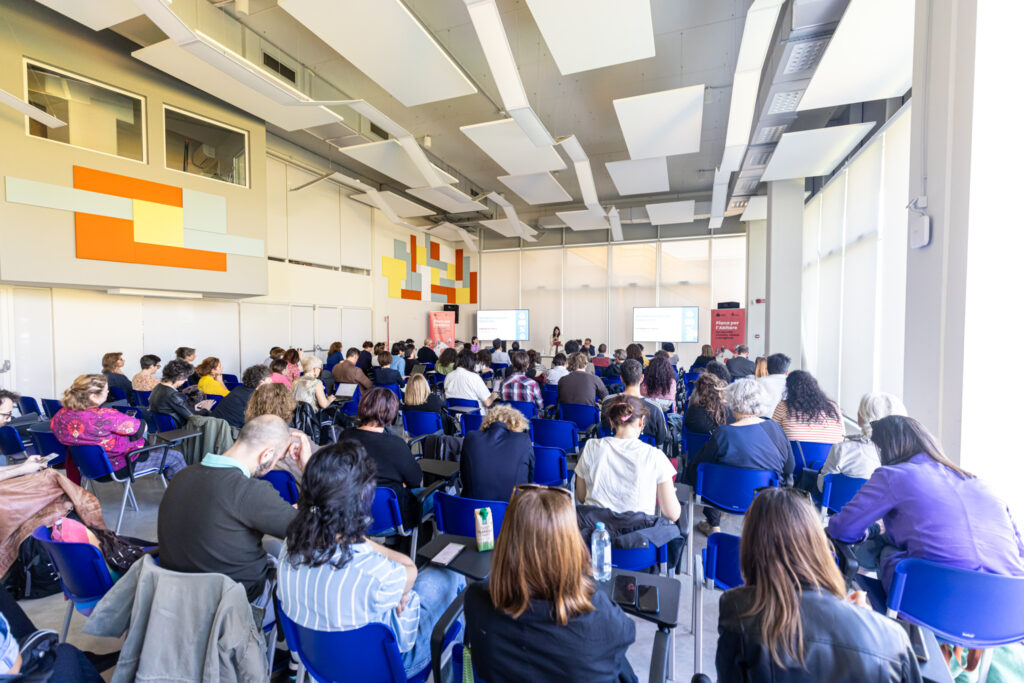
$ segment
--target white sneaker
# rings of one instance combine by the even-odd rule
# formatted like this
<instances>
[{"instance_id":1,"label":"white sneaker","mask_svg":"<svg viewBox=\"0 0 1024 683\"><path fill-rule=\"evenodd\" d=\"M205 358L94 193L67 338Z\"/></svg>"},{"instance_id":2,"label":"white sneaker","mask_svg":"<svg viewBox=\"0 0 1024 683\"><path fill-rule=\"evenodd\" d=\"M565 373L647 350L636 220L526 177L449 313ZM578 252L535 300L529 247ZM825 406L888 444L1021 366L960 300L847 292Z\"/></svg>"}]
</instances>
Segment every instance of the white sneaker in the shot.
<instances>
[{"instance_id":1,"label":"white sneaker","mask_svg":"<svg viewBox=\"0 0 1024 683\"><path fill-rule=\"evenodd\" d=\"M705 520L697 524L696 528L698 531L706 536L710 536L711 534L721 532L720 527L716 526L712 526Z\"/></svg>"}]
</instances>

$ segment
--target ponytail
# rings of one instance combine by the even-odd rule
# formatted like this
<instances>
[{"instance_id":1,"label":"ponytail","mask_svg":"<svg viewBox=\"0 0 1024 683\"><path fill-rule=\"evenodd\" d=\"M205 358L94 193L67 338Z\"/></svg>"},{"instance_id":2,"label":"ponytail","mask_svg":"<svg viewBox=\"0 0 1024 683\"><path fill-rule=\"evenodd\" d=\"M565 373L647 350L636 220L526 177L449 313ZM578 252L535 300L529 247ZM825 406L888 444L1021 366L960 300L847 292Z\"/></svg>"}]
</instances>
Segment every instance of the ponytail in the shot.
<instances>
[{"instance_id":1,"label":"ponytail","mask_svg":"<svg viewBox=\"0 0 1024 683\"><path fill-rule=\"evenodd\" d=\"M643 400L637 397L623 394L619 394L608 401L605 405L603 411L603 417L611 424L613 429L623 424L634 424L641 419L647 416L649 412Z\"/></svg>"}]
</instances>

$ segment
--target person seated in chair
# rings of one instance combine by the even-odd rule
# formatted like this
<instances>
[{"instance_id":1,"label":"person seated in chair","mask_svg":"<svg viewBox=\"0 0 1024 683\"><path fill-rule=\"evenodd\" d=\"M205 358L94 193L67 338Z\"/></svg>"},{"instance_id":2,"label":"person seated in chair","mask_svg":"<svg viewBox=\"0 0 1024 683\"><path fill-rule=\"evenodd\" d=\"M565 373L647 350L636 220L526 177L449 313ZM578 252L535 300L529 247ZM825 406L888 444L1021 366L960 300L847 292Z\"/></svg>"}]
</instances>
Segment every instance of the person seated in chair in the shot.
<instances>
[{"instance_id":1,"label":"person seated in chair","mask_svg":"<svg viewBox=\"0 0 1024 683\"><path fill-rule=\"evenodd\" d=\"M493 339L493 344L491 352L491 362L506 365L510 364L509 354L504 349L504 342L500 339Z\"/></svg>"},{"instance_id":2,"label":"person seated in chair","mask_svg":"<svg viewBox=\"0 0 1024 683\"><path fill-rule=\"evenodd\" d=\"M378 387L388 385L394 385L401 386L403 379L402 374L397 370L390 368L393 358L391 353L385 349L378 354L377 358L379 365L372 368L372 376L374 385Z\"/></svg>"},{"instance_id":3,"label":"person seated in chair","mask_svg":"<svg viewBox=\"0 0 1024 683\"><path fill-rule=\"evenodd\" d=\"M448 399L456 398L466 400L476 400L481 408L485 408L491 405L497 397L497 394L492 393L487 387L480 375L475 372L476 356L467 347L457 354L455 369L445 376L444 384L445 394Z\"/></svg>"},{"instance_id":4,"label":"person seated in chair","mask_svg":"<svg viewBox=\"0 0 1024 683\"><path fill-rule=\"evenodd\" d=\"M141 356L140 363L141 370L132 379L132 387L134 391L152 391L159 382L156 373L160 368L161 359L157 355L148 354Z\"/></svg>"},{"instance_id":5,"label":"person seated in chair","mask_svg":"<svg viewBox=\"0 0 1024 683\"><path fill-rule=\"evenodd\" d=\"M529 363L529 354L520 350L510 353L510 367L506 372L507 378L502 382L500 390L502 400L507 401L531 402L535 405L538 415L543 413L543 403L542 392L538 383L526 375Z\"/></svg>"},{"instance_id":6,"label":"person seated in chair","mask_svg":"<svg viewBox=\"0 0 1024 683\"><path fill-rule=\"evenodd\" d=\"M505 512L500 535L496 538L490 577L467 587L465 601L466 637L476 675L491 683L510 683L522 681L564 681L568 683L608 683L637 680L625 654L635 639L636 625L603 591L596 589L592 574L590 557L581 537L571 497L567 489L542 487L520 487ZM585 656L574 656L569 664L565 654L579 651L585 646Z\"/></svg>"},{"instance_id":7,"label":"person seated in chair","mask_svg":"<svg viewBox=\"0 0 1024 683\"><path fill-rule=\"evenodd\" d=\"M437 363L438 359L438 355L433 348L433 342L429 339L425 339L423 345L417 352L417 360L421 363Z\"/></svg>"},{"instance_id":8,"label":"person seated in chair","mask_svg":"<svg viewBox=\"0 0 1024 683\"><path fill-rule=\"evenodd\" d=\"M833 557L831 545L822 530L818 513L807 495L797 488L766 489L757 495L745 517L740 545L740 565L745 584L724 593L719 602L719 636L716 659L717 676L719 681L869 681L883 683L905 683L921 681L918 663L905 632L897 623L871 610L862 591L847 597L846 585Z\"/></svg>"},{"instance_id":9,"label":"person seated in chair","mask_svg":"<svg viewBox=\"0 0 1024 683\"><path fill-rule=\"evenodd\" d=\"M195 370L199 377L198 388L203 394L225 397L229 392L223 383L223 366L220 360L215 357L206 357Z\"/></svg>"},{"instance_id":10,"label":"person seated in chair","mask_svg":"<svg viewBox=\"0 0 1024 683\"><path fill-rule=\"evenodd\" d=\"M644 374L644 380L640 388L642 395L661 407L664 412L674 412L677 382L676 375L666 355L656 355L651 361Z\"/></svg>"},{"instance_id":11,"label":"person seated in chair","mask_svg":"<svg viewBox=\"0 0 1024 683\"><path fill-rule=\"evenodd\" d=\"M861 430L860 434L849 436L832 447L825 462L816 477L816 490L821 493L824 488L824 477L829 474L842 474L853 478L868 479L880 465L878 450L871 439L872 423L890 415L906 415L907 411L901 400L894 395L882 392L873 392L864 395L860 401L857 417Z\"/></svg>"},{"instance_id":12,"label":"person seated in chair","mask_svg":"<svg viewBox=\"0 0 1024 683\"><path fill-rule=\"evenodd\" d=\"M576 352L569 358L568 367L569 372L558 381L558 403L585 405L598 405L608 394L608 389L601 379L586 370L590 360L585 352Z\"/></svg>"},{"instance_id":13,"label":"person seated in chair","mask_svg":"<svg viewBox=\"0 0 1024 683\"><path fill-rule=\"evenodd\" d=\"M332 404L336 400L335 396L327 396L324 384L320 377L323 368L323 364L318 357L310 355L302 359L303 375L293 383L292 390L296 400L304 402L312 406L314 411L318 411Z\"/></svg>"},{"instance_id":14,"label":"person seated in chair","mask_svg":"<svg viewBox=\"0 0 1024 683\"><path fill-rule=\"evenodd\" d=\"M746 377L754 375L755 369L755 363L749 359L749 347L743 343L736 346L736 355L732 358L728 359L725 364L732 377Z\"/></svg>"},{"instance_id":15,"label":"person seated in chair","mask_svg":"<svg viewBox=\"0 0 1024 683\"><path fill-rule=\"evenodd\" d=\"M442 567L430 567L418 572L412 558L370 540L367 535L371 519L366 513L372 503L377 485L375 464L360 442L343 439L316 452L306 466L296 514L287 529L286 541L281 551L278 574L278 591L282 612L299 626L320 631L351 631L375 622L386 625L393 631L407 676L413 676L427 667L431 662L430 637L437 621L466 583L463 577Z\"/></svg>"},{"instance_id":16,"label":"person seated in chair","mask_svg":"<svg viewBox=\"0 0 1024 683\"><path fill-rule=\"evenodd\" d=\"M468 498L502 501L509 500L514 486L533 481L534 463L534 452L529 433L530 424L523 414L511 406L500 405L490 409L482 421L480 429L469 431L463 441L460 462L461 479L463 487L461 495Z\"/></svg>"},{"instance_id":17,"label":"person seated in chair","mask_svg":"<svg viewBox=\"0 0 1024 683\"><path fill-rule=\"evenodd\" d=\"M167 364L164 368L161 381L154 389L150 397L149 408L151 412L170 416L174 418L177 428L183 426L193 414L204 414L213 407L213 400L207 399L194 404L187 394L177 390L183 385L193 369L186 361L175 359Z\"/></svg>"},{"instance_id":18,"label":"person seated in chair","mask_svg":"<svg viewBox=\"0 0 1024 683\"><path fill-rule=\"evenodd\" d=\"M718 377L710 373L702 373L694 383L694 389L687 408L684 419L684 426L688 432L704 434L713 434L722 424L730 424L735 421L732 412L725 403L724 394L727 384Z\"/></svg>"},{"instance_id":19,"label":"person seated in chair","mask_svg":"<svg viewBox=\"0 0 1024 683\"><path fill-rule=\"evenodd\" d=\"M779 402L773 413L773 418L782 428L789 440L825 443L838 443L844 439L844 430L841 413L837 404L828 398L814 377L809 372L798 370L787 375L785 398Z\"/></svg>"},{"instance_id":20,"label":"person seated in chair","mask_svg":"<svg viewBox=\"0 0 1024 683\"><path fill-rule=\"evenodd\" d=\"M265 365L259 364L246 369L242 377L242 383L230 391L228 395L218 402L211 412L211 416L226 420L233 427L240 429L244 425L246 409L254 393L259 386L270 382L270 369Z\"/></svg>"},{"instance_id":21,"label":"person seated in chair","mask_svg":"<svg viewBox=\"0 0 1024 683\"><path fill-rule=\"evenodd\" d=\"M122 369L125 365L123 354L119 352L105 353L102 359L102 371L107 381L108 386L118 389L124 392L130 404L134 404L134 391L132 387L132 382L128 377L124 375Z\"/></svg>"},{"instance_id":22,"label":"person seated in chair","mask_svg":"<svg viewBox=\"0 0 1024 683\"><path fill-rule=\"evenodd\" d=\"M364 393L373 388L373 384L357 364L360 354L358 349L351 347L346 352L344 361L335 365L332 371L332 377L337 387L336 395L344 397L350 397L354 395L356 385Z\"/></svg>"},{"instance_id":23,"label":"person seated in chair","mask_svg":"<svg viewBox=\"0 0 1024 683\"><path fill-rule=\"evenodd\" d=\"M630 359L623 362L621 367L620 376L624 386L624 391L620 394L609 395L602 403L602 427L610 432L614 432L614 428L605 415L605 406L617 396L626 395L633 396L641 399L648 410L648 415L644 424L643 434L649 435L654 439L656 447L664 452L668 452L670 444L670 437L665 416L659 405L643 397L640 389L643 378L643 368L638 361Z\"/></svg>"}]
</instances>

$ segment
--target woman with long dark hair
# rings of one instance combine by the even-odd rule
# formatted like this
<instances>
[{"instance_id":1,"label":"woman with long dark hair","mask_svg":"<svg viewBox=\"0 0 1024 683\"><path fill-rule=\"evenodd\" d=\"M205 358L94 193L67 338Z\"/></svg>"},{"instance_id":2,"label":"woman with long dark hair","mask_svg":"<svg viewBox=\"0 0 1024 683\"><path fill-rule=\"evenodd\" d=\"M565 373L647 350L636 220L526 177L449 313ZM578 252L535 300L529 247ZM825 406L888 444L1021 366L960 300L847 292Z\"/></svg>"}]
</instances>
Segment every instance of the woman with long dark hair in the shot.
<instances>
[{"instance_id":1,"label":"woman with long dark hair","mask_svg":"<svg viewBox=\"0 0 1024 683\"><path fill-rule=\"evenodd\" d=\"M371 520L370 511L376 488L376 466L359 442L343 439L314 453L305 467L297 514L288 528L278 571L278 593L284 613L299 625L315 630L330 631L358 629L370 623L383 623L391 627L401 652L405 671L410 675L420 672L430 663L430 636L436 622L464 585L462 577L445 569L432 567L418 573L412 558L371 541L366 535Z\"/></svg>"},{"instance_id":2,"label":"woman with long dark hair","mask_svg":"<svg viewBox=\"0 0 1024 683\"><path fill-rule=\"evenodd\" d=\"M458 354L454 347L449 347L443 350L436 364L435 369L436 373L442 375L446 375L454 371L457 357Z\"/></svg>"},{"instance_id":3,"label":"woman with long dark hair","mask_svg":"<svg viewBox=\"0 0 1024 683\"><path fill-rule=\"evenodd\" d=\"M861 592L846 598L846 590L815 508L803 492L792 488L767 489L757 495L745 517L740 547L740 563L745 585L728 591L720 599L719 636L716 664L718 681L869 681L881 683L900 683L921 680L917 661L903 628L867 607Z\"/></svg>"},{"instance_id":4,"label":"woman with long dark hair","mask_svg":"<svg viewBox=\"0 0 1024 683\"><path fill-rule=\"evenodd\" d=\"M888 590L896 562L907 557L924 559L964 569L1011 576L1024 576L1024 543L1007 507L981 480L952 462L944 453L938 441L914 418L892 415L872 423L871 440L878 447L881 464L852 500L830 519L828 529L831 536L843 542L859 542L870 530L876 542L867 544L857 555L867 570L880 566L883 586ZM884 528L872 527L880 519Z\"/></svg>"},{"instance_id":5,"label":"woman with long dark hair","mask_svg":"<svg viewBox=\"0 0 1024 683\"><path fill-rule=\"evenodd\" d=\"M696 433L711 434L721 425L732 423L734 419L732 411L726 404L724 398L724 391L727 384L713 374L703 373L695 381L693 394L690 399L684 418L684 425L687 431Z\"/></svg>"},{"instance_id":6,"label":"woman with long dark hair","mask_svg":"<svg viewBox=\"0 0 1024 683\"><path fill-rule=\"evenodd\" d=\"M772 417L783 429L789 441L803 441L825 443L838 443L844 439L844 430L838 406L822 391L816 379L807 371L797 370L788 374L785 382L786 388L785 399L779 402L775 409Z\"/></svg>"},{"instance_id":7,"label":"woman with long dark hair","mask_svg":"<svg viewBox=\"0 0 1024 683\"><path fill-rule=\"evenodd\" d=\"M643 352L643 348L640 344L634 343L630 343L625 350L626 360L631 359L637 360L645 368L649 363L648 359L645 358Z\"/></svg>"},{"instance_id":8,"label":"woman with long dark hair","mask_svg":"<svg viewBox=\"0 0 1024 683\"><path fill-rule=\"evenodd\" d=\"M554 326L549 342L549 355L553 356L562 351L562 343L560 339L561 332L559 326Z\"/></svg>"},{"instance_id":9,"label":"woman with long dark hair","mask_svg":"<svg viewBox=\"0 0 1024 683\"><path fill-rule=\"evenodd\" d=\"M667 357L659 354L654 357L644 375L644 380L640 387L642 396L655 401L663 410L668 411L674 406L676 393L676 375Z\"/></svg>"}]
</instances>

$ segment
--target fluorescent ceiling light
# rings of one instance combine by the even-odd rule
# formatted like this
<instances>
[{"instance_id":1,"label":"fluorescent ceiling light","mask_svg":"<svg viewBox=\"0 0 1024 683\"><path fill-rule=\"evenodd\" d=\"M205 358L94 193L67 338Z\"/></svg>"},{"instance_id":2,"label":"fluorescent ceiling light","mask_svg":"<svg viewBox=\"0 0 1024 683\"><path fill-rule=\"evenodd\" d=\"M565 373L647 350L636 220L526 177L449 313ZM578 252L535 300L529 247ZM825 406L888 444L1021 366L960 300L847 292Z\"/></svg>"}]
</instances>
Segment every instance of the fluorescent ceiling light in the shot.
<instances>
[{"instance_id":1,"label":"fluorescent ceiling light","mask_svg":"<svg viewBox=\"0 0 1024 683\"><path fill-rule=\"evenodd\" d=\"M619 194L624 196L638 194L664 192L668 192L670 188L666 157L655 157L657 158L607 162L606 167Z\"/></svg>"},{"instance_id":2,"label":"fluorescent ceiling light","mask_svg":"<svg viewBox=\"0 0 1024 683\"><path fill-rule=\"evenodd\" d=\"M278 5L305 26L328 45L407 107L477 93L476 88L466 76L400 0L279 0Z\"/></svg>"},{"instance_id":3,"label":"fluorescent ceiling light","mask_svg":"<svg viewBox=\"0 0 1024 683\"><path fill-rule=\"evenodd\" d=\"M406 186L412 187L435 186L417 167L413 160L398 140L389 139L381 141L346 147L337 148L339 152L368 166ZM439 168L431 165L439 176L442 183L455 183L457 179Z\"/></svg>"},{"instance_id":4,"label":"fluorescent ceiling light","mask_svg":"<svg viewBox=\"0 0 1024 683\"><path fill-rule=\"evenodd\" d=\"M498 179L527 203L533 205L547 204L572 201L572 198L549 172L531 174L498 176Z\"/></svg>"},{"instance_id":5,"label":"fluorescent ceiling light","mask_svg":"<svg viewBox=\"0 0 1024 683\"><path fill-rule=\"evenodd\" d=\"M617 208L613 206L608 212L608 216L610 223L612 237L613 241L623 241L623 236L621 222L619 212Z\"/></svg>"},{"instance_id":6,"label":"fluorescent ceiling light","mask_svg":"<svg viewBox=\"0 0 1024 683\"><path fill-rule=\"evenodd\" d=\"M421 217L436 214L435 210L412 201L390 191L384 191L379 193L385 203L392 209L397 216L402 218ZM351 198L362 203L373 206L377 206L371 199L368 194L364 194L352 195Z\"/></svg>"},{"instance_id":7,"label":"fluorescent ceiling light","mask_svg":"<svg viewBox=\"0 0 1024 683\"><path fill-rule=\"evenodd\" d=\"M38 2L96 31L101 30L128 20L140 15L142 11L130 0L38 0Z\"/></svg>"},{"instance_id":8,"label":"fluorescent ceiling light","mask_svg":"<svg viewBox=\"0 0 1024 683\"><path fill-rule=\"evenodd\" d=\"M585 208L585 210L556 212L556 216L566 224L570 228L575 231L582 231L604 229L609 229L609 223L603 213L597 213Z\"/></svg>"},{"instance_id":9,"label":"fluorescent ceiling light","mask_svg":"<svg viewBox=\"0 0 1024 683\"><path fill-rule=\"evenodd\" d=\"M700 144L705 85L698 85L614 100L613 103L631 159L641 159L699 152Z\"/></svg>"},{"instance_id":10,"label":"fluorescent ceiling light","mask_svg":"<svg viewBox=\"0 0 1024 683\"><path fill-rule=\"evenodd\" d=\"M821 176L831 173L836 167L874 127L874 122L861 123L788 133L782 136L768 165L760 180L765 181Z\"/></svg>"},{"instance_id":11,"label":"fluorescent ceiling light","mask_svg":"<svg viewBox=\"0 0 1024 683\"><path fill-rule=\"evenodd\" d=\"M801 111L890 98L904 95L911 86L913 63L915 0L857 0L849 4L821 60L797 109Z\"/></svg>"},{"instance_id":12,"label":"fluorescent ceiling light","mask_svg":"<svg viewBox=\"0 0 1024 683\"><path fill-rule=\"evenodd\" d=\"M561 74L565 75L648 58L655 57L654 33L651 16L650 0L526 0L548 48Z\"/></svg>"},{"instance_id":13,"label":"fluorescent ceiling light","mask_svg":"<svg viewBox=\"0 0 1024 683\"><path fill-rule=\"evenodd\" d=\"M67 123L56 117L51 115L14 95L4 90L0 90L0 104L4 104L11 107L32 119L50 128L59 128L67 125Z\"/></svg>"},{"instance_id":14,"label":"fluorescent ceiling light","mask_svg":"<svg viewBox=\"0 0 1024 683\"><path fill-rule=\"evenodd\" d=\"M194 299L198 299L202 298L202 293L179 291L142 289L120 288L112 288L106 290L108 294L115 295L124 295L163 298Z\"/></svg>"},{"instance_id":15,"label":"fluorescent ceiling light","mask_svg":"<svg viewBox=\"0 0 1024 683\"><path fill-rule=\"evenodd\" d=\"M489 122L464 126L459 129L510 175L519 175L565 169L566 163L552 146L536 146L516 120L510 118Z\"/></svg>"},{"instance_id":16,"label":"fluorescent ceiling light","mask_svg":"<svg viewBox=\"0 0 1024 683\"><path fill-rule=\"evenodd\" d=\"M483 211L487 208L484 204L473 200L470 196L453 187L447 186L431 187L411 188L407 190L408 193L418 198L453 214Z\"/></svg>"},{"instance_id":17,"label":"fluorescent ceiling light","mask_svg":"<svg viewBox=\"0 0 1024 683\"><path fill-rule=\"evenodd\" d=\"M763 195L750 197L746 208L739 220L746 222L757 220L766 220L767 216L767 197Z\"/></svg>"},{"instance_id":18,"label":"fluorescent ceiling light","mask_svg":"<svg viewBox=\"0 0 1024 683\"><path fill-rule=\"evenodd\" d=\"M658 225L688 223L694 221L695 207L695 200L679 201L645 205L649 219L652 225Z\"/></svg>"}]
</instances>

